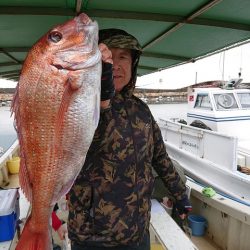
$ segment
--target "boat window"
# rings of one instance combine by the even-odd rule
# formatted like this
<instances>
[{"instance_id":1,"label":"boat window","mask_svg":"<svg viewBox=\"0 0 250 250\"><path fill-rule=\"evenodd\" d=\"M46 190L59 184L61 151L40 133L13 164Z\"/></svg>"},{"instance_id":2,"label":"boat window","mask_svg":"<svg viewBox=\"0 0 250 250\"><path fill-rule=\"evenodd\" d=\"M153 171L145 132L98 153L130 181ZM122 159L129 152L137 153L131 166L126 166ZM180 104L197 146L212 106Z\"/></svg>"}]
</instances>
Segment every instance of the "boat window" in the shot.
<instances>
[{"instance_id":1,"label":"boat window","mask_svg":"<svg viewBox=\"0 0 250 250\"><path fill-rule=\"evenodd\" d=\"M237 93L240 103L243 109L244 108L250 108L250 93Z\"/></svg>"},{"instance_id":2,"label":"boat window","mask_svg":"<svg viewBox=\"0 0 250 250\"><path fill-rule=\"evenodd\" d=\"M234 95L231 93L226 93L222 94L214 94L214 98L216 103L216 106L218 110L233 109L238 109L238 106L235 99Z\"/></svg>"},{"instance_id":3,"label":"boat window","mask_svg":"<svg viewBox=\"0 0 250 250\"><path fill-rule=\"evenodd\" d=\"M209 96L207 95L209 94L198 94L196 100L196 102L194 108L210 109L212 109L212 107Z\"/></svg>"}]
</instances>

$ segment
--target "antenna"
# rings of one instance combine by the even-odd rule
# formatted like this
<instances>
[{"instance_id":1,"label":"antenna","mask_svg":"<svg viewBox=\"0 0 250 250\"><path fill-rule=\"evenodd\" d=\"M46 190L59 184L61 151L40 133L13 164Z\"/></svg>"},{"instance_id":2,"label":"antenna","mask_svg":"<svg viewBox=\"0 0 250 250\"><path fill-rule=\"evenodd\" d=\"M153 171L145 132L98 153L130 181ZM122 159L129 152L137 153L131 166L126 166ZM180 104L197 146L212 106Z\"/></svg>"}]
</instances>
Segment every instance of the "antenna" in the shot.
<instances>
[{"instance_id":1,"label":"antenna","mask_svg":"<svg viewBox=\"0 0 250 250\"><path fill-rule=\"evenodd\" d=\"M240 67L238 75L239 77L240 78L242 74L242 68Z\"/></svg>"},{"instance_id":2,"label":"antenna","mask_svg":"<svg viewBox=\"0 0 250 250\"><path fill-rule=\"evenodd\" d=\"M223 63L222 76L222 80L224 80L224 76L225 64L225 51L223 51Z\"/></svg>"}]
</instances>

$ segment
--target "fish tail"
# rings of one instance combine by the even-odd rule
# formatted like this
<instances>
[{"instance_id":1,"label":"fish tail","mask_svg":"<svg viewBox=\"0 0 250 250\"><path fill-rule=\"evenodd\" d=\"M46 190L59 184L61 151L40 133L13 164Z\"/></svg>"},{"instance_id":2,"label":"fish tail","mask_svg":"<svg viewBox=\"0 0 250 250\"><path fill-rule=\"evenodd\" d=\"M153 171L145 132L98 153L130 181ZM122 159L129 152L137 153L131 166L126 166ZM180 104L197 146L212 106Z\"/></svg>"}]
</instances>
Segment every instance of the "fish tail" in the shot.
<instances>
[{"instance_id":1,"label":"fish tail","mask_svg":"<svg viewBox=\"0 0 250 250\"><path fill-rule=\"evenodd\" d=\"M19 241L15 249L18 250L52 250L52 244L51 240L50 233L49 229L42 232L34 232L31 227L30 220L30 218L29 217L24 227Z\"/></svg>"}]
</instances>

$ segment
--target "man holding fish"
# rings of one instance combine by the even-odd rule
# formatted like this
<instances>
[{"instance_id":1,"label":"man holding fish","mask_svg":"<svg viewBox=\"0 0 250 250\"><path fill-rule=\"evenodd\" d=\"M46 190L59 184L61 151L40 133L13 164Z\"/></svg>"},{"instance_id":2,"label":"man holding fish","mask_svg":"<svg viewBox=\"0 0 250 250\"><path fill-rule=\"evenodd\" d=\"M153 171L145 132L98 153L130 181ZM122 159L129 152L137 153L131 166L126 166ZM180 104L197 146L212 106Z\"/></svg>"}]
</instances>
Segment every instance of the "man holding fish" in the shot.
<instances>
[{"instance_id":1,"label":"man holding fish","mask_svg":"<svg viewBox=\"0 0 250 250\"><path fill-rule=\"evenodd\" d=\"M175 202L183 219L191 206L185 192L185 187L166 152L160 130L147 105L133 95L136 81L136 73L141 51L141 47L137 39L123 30L113 29L99 31L99 48L102 53L103 67L105 78L102 78L101 111L100 120L91 145L87 154L84 165L69 194L69 212L68 225L69 237L72 243L72 250L99 250L103 249L118 250L150 250L149 228L151 204L150 200L154 185L153 167L168 189L170 195ZM112 82L115 89L114 97L112 91ZM112 70L108 62L114 65Z\"/></svg>"},{"instance_id":2,"label":"man holding fish","mask_svg":"<svg viewBox=\"0 0 250 250\"><path fill-rule=\"evenodd\" d=\"M146 104L133 95L136 81L137 68L142 49L136 38L124 31L115 29L103 30L99 32L99 47L98 43L98 25L83 13L73 19L50 30L33 45L24 62L11 110L15 113L15 121L19 140L21 161L19 177L21 187L32 206L31 214L27 220L16 248L18 250L52 250L50 220L52 211L57 201L69 192L69 209L68 230L72 245L72 250L89 249L150 250L149 229L151 204L150 200L154 184L153 168L163 181L183 217L190 205L185 192L185 187L166 152L160 130Z\"/></svg>"}]
</instances>

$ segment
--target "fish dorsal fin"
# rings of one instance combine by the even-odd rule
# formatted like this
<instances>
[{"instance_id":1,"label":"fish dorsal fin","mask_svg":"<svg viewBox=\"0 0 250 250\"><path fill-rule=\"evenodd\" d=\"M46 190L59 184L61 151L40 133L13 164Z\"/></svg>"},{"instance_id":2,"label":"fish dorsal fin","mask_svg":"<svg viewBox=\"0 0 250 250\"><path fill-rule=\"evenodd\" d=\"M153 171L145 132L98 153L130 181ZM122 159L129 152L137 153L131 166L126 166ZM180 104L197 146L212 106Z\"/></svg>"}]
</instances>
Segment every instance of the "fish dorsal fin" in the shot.
<instances>
[{"instance_id":1,"label":"fish dorsal fin","mask_svg":"<svg viewBox=\"0 0 250 250\"><path fill-rule=\"evenodd\" d=\"M21 157L20 167L19 178L19 182L22 189L25 195L29 202L33 201L32 200L32 191L31 182L30 182L28 173L27 168L25 164L25 161L23 157Z\"/></svg>"},{"instance_id":2,"label":"fish dorsal fin","mask_svg":"<svg viewBox=\"0 0 250 250\"><path fill-rule=\"evenodd\" d=\"M12 102L12 108L11 106L12 114L14 111L15 115L15 124L18 135L19 142L20 148L20 155L21 159L20 163L19 180L20 185L27 199L31 202L32 200L32 193L31 182L30 182L28 173L27 168L25 162L25 155L23 151L23 144L22 133L19 131L21 131L20 120L19 115L20 117L19 104L19 97L18 86L17 84L16 91L14 98Z\"/></svg>"}]
</instances>

